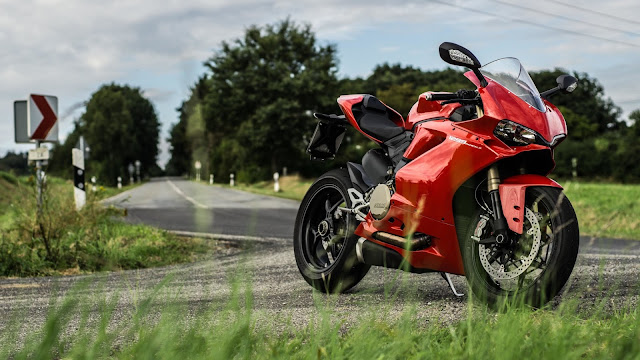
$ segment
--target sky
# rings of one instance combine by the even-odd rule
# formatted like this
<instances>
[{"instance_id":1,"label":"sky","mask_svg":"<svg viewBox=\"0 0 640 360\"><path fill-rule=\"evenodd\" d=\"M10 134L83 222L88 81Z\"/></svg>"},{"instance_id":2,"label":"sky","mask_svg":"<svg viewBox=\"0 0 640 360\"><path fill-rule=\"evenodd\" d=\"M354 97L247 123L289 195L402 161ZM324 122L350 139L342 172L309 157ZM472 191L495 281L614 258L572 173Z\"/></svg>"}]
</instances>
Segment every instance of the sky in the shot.
<instances>
[{"instance_id":1,"label":"sky","mask_svg":"<svg viewBox=\"0 0 640 360\"><path fill-rule=\"evenodd\" d=\"M139 87L153 103L162 126L159 163L162 167L170 157L166 140L171 125L178 121L176 108L188 97L190 86L206 71L202 64L220 47L221 42L240 38L248 26L273 23L289 17L296 23L310 23L321 44L335 44L338 49L340 77L368 76L376 65L385 62L414 66L426 70L442 69L448 66L438 56L438 45L445 41L455 42L471 50L482 63L506 56L518 57L528 70L552 69L556 67L588 73L604 86L605 94L623 109L623 119L632 111L640 108L640 72L635 68L640 62L640 20L635 20L640 12L640 2L631 0L594 1L544 0L529 2L510 0L395 0L314 0L143 0L139 1L47 0L0 0L0 157L8 151L25 151L34 147L30 144L19 145L14 142L13 101L26 99L31 92L58 96L60 139L64 139L84 110L83 105L102 84L113 82Z\"/></svg>"}]
</instances>

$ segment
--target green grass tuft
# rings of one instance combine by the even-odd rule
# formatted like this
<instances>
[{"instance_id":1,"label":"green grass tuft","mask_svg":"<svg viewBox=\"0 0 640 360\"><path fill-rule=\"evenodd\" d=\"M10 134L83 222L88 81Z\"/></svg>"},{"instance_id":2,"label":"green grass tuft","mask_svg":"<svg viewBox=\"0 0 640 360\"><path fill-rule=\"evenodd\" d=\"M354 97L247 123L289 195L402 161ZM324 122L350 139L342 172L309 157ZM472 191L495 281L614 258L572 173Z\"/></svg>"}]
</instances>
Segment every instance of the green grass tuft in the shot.
<instances>
[{"instance_id":1,"label":"green grass tuft","mask_svg":"<svg viewBox=\"0 0 640 360\"><path fill-rule=\"evenodd\" d=\"M496 313L469 302L467 319L453 324L443 324L436 318L421 319L415 315L419 310L420 300L409 306L394 320L384 319L382 305L373 305L349 326L340 320L340 310L332 308L333 296L316 295L316 310L310 317L307 326L295 327L279 316L266 319L253 309L251 283L240 275L230 282L230 295L223 300L215 300L208 306L194 312L188 305L173 299L175 295L165 289L169 278L142 296L125 320L117 321L114 316L118 295L108 298L99 291L83 291L89 284L82 284L63 299L54 303L40 331L33 332L22 342L15 340L21 322L10 322L0 334L0 357L5 358L61 358L76 359L109 357L132 359L273 359L546 359L637 358L640 353L640 320L637 307L628 306L613 313L597 312L588 316L579 315L577 301L567 301L555 309L534 310L513 304ZM87 321L92 304L98 304L98 320Z\"/></svg>"},{"instance_id":2,"label":"green grass tuft","mask_svg":"<svg viewBox=\"0 0 640 360\"><path fill-rule=\"evenodd\" d=\"M104 189L96 193L88 192L88 202L81 211L76 211L73 199L73 183L49 177L45 190L43 213L38 219L36 208L36 197L33 180L30 178L3 189L0 192L9 204L0 209L0 276L29 276L85 273L89 272L152 267L191 261L199 256L218 249L222 246L215 241L192 238L179 238L165 231L147 226L123 223L119 218L124 214L123 210L105 207L98 202Z\"/></svg>"}]
</instances>

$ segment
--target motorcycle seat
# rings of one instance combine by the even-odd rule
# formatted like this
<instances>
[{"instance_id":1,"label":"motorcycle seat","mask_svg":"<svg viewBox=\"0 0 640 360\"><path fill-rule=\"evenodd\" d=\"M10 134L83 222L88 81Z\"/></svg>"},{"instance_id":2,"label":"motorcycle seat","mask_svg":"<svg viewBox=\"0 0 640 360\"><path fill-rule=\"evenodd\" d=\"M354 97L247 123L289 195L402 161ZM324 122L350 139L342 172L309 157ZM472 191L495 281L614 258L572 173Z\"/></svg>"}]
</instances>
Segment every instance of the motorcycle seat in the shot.
<instances>
[{"instance_id":1,"label":"motorcycle seat","mask_svg":"<svg viewBox=\"0 0 640 360\"><path fill-rule=\"evenodd\" d=\"M394 110L388 107L373 95L364 95L361 106L354 105L353 110L353 114L361 129L367 134L383 142L402 134L405 129L397 125L392 120L392 116L399 116Z\"/></svg>"}]
</instances>

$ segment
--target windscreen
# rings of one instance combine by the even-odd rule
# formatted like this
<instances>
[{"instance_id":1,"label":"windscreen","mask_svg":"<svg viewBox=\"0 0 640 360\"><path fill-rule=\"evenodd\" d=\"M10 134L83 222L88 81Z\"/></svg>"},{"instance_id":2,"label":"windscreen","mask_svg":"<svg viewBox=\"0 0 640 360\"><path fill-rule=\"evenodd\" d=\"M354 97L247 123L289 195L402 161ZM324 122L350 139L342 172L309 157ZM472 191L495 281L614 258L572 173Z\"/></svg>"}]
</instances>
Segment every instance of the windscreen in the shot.
<instances>
[{"instance_id":1,"label":"windscreen","mask_svg":"<svg viewBox=\"0 0 640 360\"><path fill-rule=\"evenodd\" d=\"M486 77L498 83L533 107L542 112L546 110L544 104L534 83L527 72L517 58L503 58L487 64L480 68L480 72Z\"/></svg>"}]
</instances>

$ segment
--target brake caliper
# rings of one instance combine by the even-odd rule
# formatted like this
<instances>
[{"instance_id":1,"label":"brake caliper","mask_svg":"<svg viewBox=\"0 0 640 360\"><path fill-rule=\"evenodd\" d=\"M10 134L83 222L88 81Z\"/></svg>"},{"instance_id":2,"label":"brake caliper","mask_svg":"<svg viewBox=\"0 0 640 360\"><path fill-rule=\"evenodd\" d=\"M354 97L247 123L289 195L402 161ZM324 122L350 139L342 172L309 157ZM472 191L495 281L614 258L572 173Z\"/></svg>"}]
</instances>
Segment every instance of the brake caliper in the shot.
<instances>
[{"instance_id":1,"label":"brake caliper","mask_svg":"<svg viewBox=\"0 0 640 360\"><path fill-rule=\"evenodd\" d=\"M480 218L474 231L474 233L471 237L471 239L477 242L481 241L481 237L487 224L490 219L487 215L483 214L480 217Z\"/></svg>"}]
</instances>

